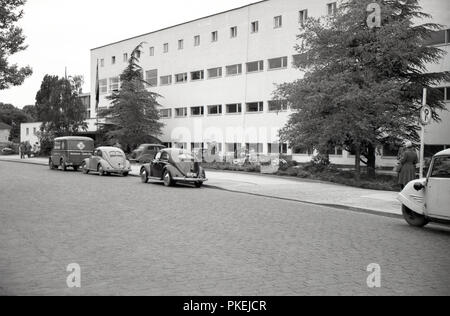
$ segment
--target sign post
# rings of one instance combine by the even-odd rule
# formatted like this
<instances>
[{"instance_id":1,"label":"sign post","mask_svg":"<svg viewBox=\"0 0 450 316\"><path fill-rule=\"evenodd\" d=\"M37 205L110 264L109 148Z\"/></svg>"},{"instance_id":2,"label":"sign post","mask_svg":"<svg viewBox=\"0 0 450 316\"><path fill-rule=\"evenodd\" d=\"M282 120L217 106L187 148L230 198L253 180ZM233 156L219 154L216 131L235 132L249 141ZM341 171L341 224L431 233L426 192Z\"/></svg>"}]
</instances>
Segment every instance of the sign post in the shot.
<instances>
[{"instance_id":1,"label":"sign post","mask_svg":"<svg viewBox=\"0 0 450 316\"><path fill-rule=\"evenodd\" d=\"M420 156L420 178L424 177L423 171L424 173L424 147L425 141L424 143L425 133L425 126L431 123L432 117L432 111L430 107L426 105L427 101L427 90L428 89L424 88L423 93L423 99L422 106L420 114L421 128L421 135Z\"/></svg>"}]
</instances>

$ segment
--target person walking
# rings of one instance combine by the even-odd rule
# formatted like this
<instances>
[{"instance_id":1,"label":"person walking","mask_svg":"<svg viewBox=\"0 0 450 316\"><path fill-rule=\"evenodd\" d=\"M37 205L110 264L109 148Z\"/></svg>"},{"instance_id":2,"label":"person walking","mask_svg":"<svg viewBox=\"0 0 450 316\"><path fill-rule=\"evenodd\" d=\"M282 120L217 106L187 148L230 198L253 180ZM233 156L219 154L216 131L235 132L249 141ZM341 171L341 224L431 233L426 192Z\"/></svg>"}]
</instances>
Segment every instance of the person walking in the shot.
<instances>
[{"instance_id":1,"label":"person walking","mask_svg":"<svg viewBox=\"0 0 450 316\"><path fill-rule=\"evenodd\" d=\"M402 190L403 190L406 185L412 180L416 179L416 166L419 160L416 151L414 150L412 142L408 141L405 145L406 149L405 149L399 162L398 184L399 184Z\"/></svg>"},{"instance_id":2,"label":"person walking","mask_svg":"<svg viewBox=\"0 0 450 316\"><path fill-rule=\"evenodd\" d=\"M25 157L25 151L24 144L22 141L19 146L19 151L20 159L24 159Z\"/></svg>"}]
</instances>

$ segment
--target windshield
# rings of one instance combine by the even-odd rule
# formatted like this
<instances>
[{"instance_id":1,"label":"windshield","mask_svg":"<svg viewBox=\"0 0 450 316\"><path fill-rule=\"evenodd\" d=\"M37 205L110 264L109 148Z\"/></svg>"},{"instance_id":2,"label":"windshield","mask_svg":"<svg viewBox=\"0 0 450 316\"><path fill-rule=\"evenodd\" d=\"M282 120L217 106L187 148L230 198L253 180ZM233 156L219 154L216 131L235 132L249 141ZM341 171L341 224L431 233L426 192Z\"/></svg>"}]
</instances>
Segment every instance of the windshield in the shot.
<instances>
[{"instance_id":1,"label":"windshield","mask_svg":"<svg viewBox=\"0 0 450 316\"><path fill-rule=\"evenodd\" d=\"M87 151L92 152L94 149L94 145L93 141L83 140L69 140L68 143L68 149L70 150L74 150Z\"/></svg>"},{"instance_id":2,"label":"windshield","mask_svg":"<svg viewBox=\"0 0 450 316\"><path fill-rule=\"evenodd\" d=\"M450 178L450 156L441 156L434 159L433 168L431 173L431 177L440 178Z\"/></svg>"},{"instance_id":3,"label":"windshield","mask_svg":"<svg viewBox=\"0 0 450 316\"><path fill-rule=\"evenodd\" d=\"M185 151L181 151L178 155L178 157L177 155L179 161L193 161L194 159L194 158L190 153Z\"/></svg>"}]
</instances>

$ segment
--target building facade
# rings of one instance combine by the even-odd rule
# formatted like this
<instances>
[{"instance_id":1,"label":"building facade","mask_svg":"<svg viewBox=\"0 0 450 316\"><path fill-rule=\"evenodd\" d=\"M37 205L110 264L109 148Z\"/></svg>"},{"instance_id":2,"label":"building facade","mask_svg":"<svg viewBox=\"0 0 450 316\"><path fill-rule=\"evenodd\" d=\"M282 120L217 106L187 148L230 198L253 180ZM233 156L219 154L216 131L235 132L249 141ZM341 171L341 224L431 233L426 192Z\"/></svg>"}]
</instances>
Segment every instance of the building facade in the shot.
<instances>
[{"instance_id":1,"label":"building facade","mask_svg":"<svg viewBox=\"0 0 450 316\"><path fill-rule=\"evenodd\" d=\"M7 143L9 140L9 138L12 127L7 124L0 122L0 143Z\"/></svg>"},{"instance_id":2,"label":"building facade","mask_svg":"<svg viewBox=\"0 0 450 316\"><path fill-rule=\"evenodd\" d=\"M291 112L287 105L271 102L272 94L277 84L289 82L302 77L302 73L293 66L298 54L294 48L301 22L309 16L317 17L335 13L338 3L328 0L266 0L100 47L91 50L91 91L95 95L96 87L97 63L100 89L99 108L109 107L109 102L106 98L111 92L120 88L119 76L125 67L131 52L139 43L144 42L140 57L140 63L144 70L145 80L153 85L148 89L163 96L160 100L162 121L165 125L161 138L163 142L170 146L188 149L203 147L207 148L213 144L224 156L235 157L242 148L260 154L290 153L296 161L310 161L312 153L305 150L289 148L288 144L279 144L278 132L286 123ZM445 111L442 116L444 122L427 127L426 141L428 145L450 147L450 116ZM448 15L442 9L448 6L445 0L423 1L425 11L437 16L433 21L449 26ZM335 164L353 164L354 160L350 153L337 149L330 157ZM397 153L387 149L379 151L378 165L395 165ZM449 55L438 65L429 66L433 72L437 66L440 71L450 70ZM445 31L443 43L435 43L449 52L449 34ZM90 106L91 118L96 117L96 101L93 95Z\"/></svg>"}]
</instances>

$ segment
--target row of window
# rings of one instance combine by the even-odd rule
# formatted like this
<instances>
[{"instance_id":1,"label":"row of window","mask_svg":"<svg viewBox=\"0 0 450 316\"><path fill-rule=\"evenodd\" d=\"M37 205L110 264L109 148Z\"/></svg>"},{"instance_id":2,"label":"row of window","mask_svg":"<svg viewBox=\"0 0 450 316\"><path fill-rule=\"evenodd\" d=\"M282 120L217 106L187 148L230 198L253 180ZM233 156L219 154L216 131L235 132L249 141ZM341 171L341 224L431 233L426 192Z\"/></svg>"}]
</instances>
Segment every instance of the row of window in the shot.
<instances>
[{"instance_id":1,"label":"row of window","mask_svg":"<svg viewBox=\"0 0 450 316\"><path fill-rule=\"evenodd\" d=\"M220 105L196 106L190 107L168 108L160 110L160 117L167 119L175 117L176 118L185 118L189 116L194 117L203 117L207 112L207 115L215 116L225 114L239 114L243 113L243 105L240 103L231 103L233 104ZM278 112L287 111L289 108L288 102L284 101L268 101L268 112ZM258 102L253 102L245 103L245 113L260 113L264 112L264 104L263 100Z\"/></svg>"},{"instance_id":2,"label":"row of window","mask_svg":"<svg viewBox=\"0 0 450 316\"><path fill-rule=\"evenodd\" d=\"M206 79L214 79L223 77L224 72L226 76L232 76L241 75L243 72L243 64L235 64L222 67L216 67L205 70L198 70L170 75L158 76L158 69L154 69L146 71L145 74L146 81L150 86L154 87L159 85L164 86L170 85L173 83L178 84L192 81L192 82ZM120 82L119 77L110 77L108 85L108 79L103 79L99 80L100 94L105 94L114 91L118 91L120 87ZM284 69L288 67L288 56L267 59L267 66L268 70L273 70ZM257 61L249 62L245 64L245 70L247 74L265 71L265 63L262 59ZM293 55L293 66L298 62L302 55Z\"/></svg>"},{"instance_id":3,"label":"row of window","mask_svg":"<svg viewBox=\"0 0 450 316\"><path fill-rule=\"evenodd\" d=\"M273 17L273 28L276 29L282 28L283 24L283 15ZM308 17L308 10L304 9L299 11L299 22L302 26L305 23ZM332 15L336 14L337 6L336 2L332 2L327 4L327 15ZM260 28L259 21L254 21L250 23L250 33L254 34L259 32ZM233 39L238 37L238 26L233 26L229 28L229 37ZM210 33L210 42L214 43L219 41L219 31L215 30ZM201 36L196 34L193 38L193 46L197 47L201 45ZM183 50L185 46L185 42L184 39L178 39L177 46L178 50ZM162 53L169 53L169 43L163 43ZM149 48L149 56L155 56L155 47L153 46ZM128 62L129 54L124 52L123 57L123 61L124 63ZM117 60L116 56L111 56L111 63L112 65L116 64ZM101 58L100 62L100 66L103 67L105 66L105 60ZM142 52L139 52L137 57L140 58Z\"/></svg>"},{"instance_id":4,"label":"row of window","mask_svg":"<svg viewBox=\"0 0 450 316\"><path fill-rule=\"evenodd\" d=\"M426 41L426 45L441 45L450 44L450 29L444 29L446 30L441 30L432 32L430 38Z\"/></svg>"},{"instance_id":5,"label":"row of window","mask_svg":"<svg viewBox=\"0 0 450 316\"><path fill-rule=\"evenodd\" d=\"M248 153L252 153L261 154L264 152L264 143L247 143L243 144L239 143L225 143L225 153L236 153L241 152L244 148ZM268 154L288 154L288 145L285 143L268 143L267 146L268 150ZM187 149L188 143L180 142L175 142L173 143L167 142L162 144L169 148ZM223 153L223 143L218 143L214 145L214 149L212 154ZM205 143L191 143L191 151L205 148Z\"/></svg>"},{"instance_id":6,"label":"row of window","mask_svg":"<svg viewBox=\"0 0 450 316\"><path fill-rule=\"evenodd\" d=\"M441 92L440 93L440 99L443 101L450 101L450 87L441 87L436 89Z\"/></svg>"}]
</instances>

